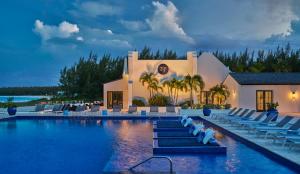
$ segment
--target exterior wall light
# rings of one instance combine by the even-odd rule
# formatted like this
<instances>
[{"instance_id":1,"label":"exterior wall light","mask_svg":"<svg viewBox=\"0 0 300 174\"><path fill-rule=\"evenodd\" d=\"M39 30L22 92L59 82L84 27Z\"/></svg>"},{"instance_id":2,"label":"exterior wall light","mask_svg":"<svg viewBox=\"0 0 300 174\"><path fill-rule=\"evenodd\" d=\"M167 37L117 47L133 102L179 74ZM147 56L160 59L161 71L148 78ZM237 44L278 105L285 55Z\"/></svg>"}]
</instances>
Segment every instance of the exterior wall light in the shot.
<instances>
[{"instance_id":1,"label":"exterior wall light","mask_svg":"<svg viewBox=\"0 0 300 174\"><path fill-rule=\"evenodd\" d=\"M235 96L236 98L236 90L233 90L233 94L232 92L234 98Z\"/></svg>"},{"instance_id":2,"label":"exterior wall light","mask_svg":"<svg viewBox=\"0 0 300 174\"><path fill-rule=\"evenodd\" d=\"M294 102L296 99L296 92L294 91L292 91L291 97Z\"/></svg>"}]
</instances>

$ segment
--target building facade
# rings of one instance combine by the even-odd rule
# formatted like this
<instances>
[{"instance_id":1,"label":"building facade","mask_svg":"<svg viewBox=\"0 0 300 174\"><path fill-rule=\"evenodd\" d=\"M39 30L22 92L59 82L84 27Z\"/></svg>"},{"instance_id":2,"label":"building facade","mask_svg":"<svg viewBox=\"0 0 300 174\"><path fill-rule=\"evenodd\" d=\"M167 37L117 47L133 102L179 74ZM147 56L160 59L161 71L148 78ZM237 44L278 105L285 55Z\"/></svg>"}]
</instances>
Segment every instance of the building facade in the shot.
<instances>
[{"instance_id":1,"label":"building facade","mask_svg":"<svg viewBox=\"0 0 300 174\"><path fill-rule=\"evenodd\" d=\"M224 84L229 87L231 91L231 95L228 99L228 103L230 103L234 106L256 109L258 111L263 111L268 109L268 103L272 102L274 103L278 102L279 105L278 110L285 113L294 112L300 112L300 102L299 98L300 84L300 73L230 73L224 81Z\"/></svg>"},{"instance_id":2,"label":"building facade","mask_svg":"<svg viewBox=\"0 0 300 174\"><path fill-rule=\"evenodd\" d=\"M189 74L192 75L199 74L205 83L205 87L203 91L193 95L195 103L210 103L212 99L209 99L209 89L214 86L221 83L225 84L229 88L230 96L226 102L231 104L234 107L241 107L253 109L260 111L267 109L267 103L274 102L279 102L279 111L284 112L300 112L300 103L299 99L300 83L300 73L291 73L283 77L281 73L265 73L264 77L265 79L260 79L260 73L245 73L244 76L240 73L231 73L230 70L213 55L208 53L203 53L198 58L196 52L187 52L186 59L182 60L149 60L139 59L139 54L135 51L128 52L128 59L125 58L123 76L121 79L104 84L104 106L109 109L116 105L120 105L125 109L132 104L132 99L138 99L143 100L146 104L149 97L149 92L146 86L143 86L139 79L143 73L154 73L160 82L174 77L179 78ZM189 92L180 91L179 94L179 103L189 99ZM162 94L167 95L167 91L165 88ZM267 79L272 79L272 81L265 81ZM282 79L286 79L286 81L282 81ZM206 99L205 101L198 101L201 100ZM297 81L298 76L299 76L299 80Z\"/></svg>"}]
</instances>

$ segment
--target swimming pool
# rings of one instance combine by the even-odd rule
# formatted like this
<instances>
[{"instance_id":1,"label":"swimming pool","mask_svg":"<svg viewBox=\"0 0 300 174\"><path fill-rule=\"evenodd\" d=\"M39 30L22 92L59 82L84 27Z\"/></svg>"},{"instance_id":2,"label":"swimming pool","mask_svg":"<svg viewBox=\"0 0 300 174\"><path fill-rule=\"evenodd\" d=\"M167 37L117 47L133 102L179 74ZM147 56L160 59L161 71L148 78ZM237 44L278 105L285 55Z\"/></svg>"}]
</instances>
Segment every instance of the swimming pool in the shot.
<instances>
[{"instance_id":1,"label":"swimming pool","mask_svg":"<svg viewBox=\"0 0 300 174\"><path fill-rule=\"evenodd\" d=\"M51 174L70 173L74 174L81 173L97 174L105 172L116 172L125 171L133 165L151 156L152 156L152 125L150 121L131 120L24 120L9 120L11 121L0 122L0 173L10 174L19 173L30 174L28 173ZM227 136L222 135L221 142L227 146L227 155L176 155L170 156L174 164L174 171L177 173L252 173L292 173L294 172L255 151ZM153 172L164 171L168 171L168 165L167 161L161 160L155 160L136 168L136 171L149 171Z\"/></svg>"}]
</instances>

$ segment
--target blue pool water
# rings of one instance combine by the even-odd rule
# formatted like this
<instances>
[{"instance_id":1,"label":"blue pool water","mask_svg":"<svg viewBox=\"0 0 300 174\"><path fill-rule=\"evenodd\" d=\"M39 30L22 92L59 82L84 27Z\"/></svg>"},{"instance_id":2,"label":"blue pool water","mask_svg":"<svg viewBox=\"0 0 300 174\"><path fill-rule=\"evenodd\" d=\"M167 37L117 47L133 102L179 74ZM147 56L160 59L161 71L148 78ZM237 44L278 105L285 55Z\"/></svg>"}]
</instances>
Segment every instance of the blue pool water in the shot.
<instances>
[{"instance_id":1,"label":"blue pool water","mask_svg":"<svg viewBox=\"0 0 300 174\"><path fill-rule=\"evenodd\" d=\"M152 156L152 124L148 121L113 121L109 120L103 121L57 120L20 120L12 121L0 122L0 173L7 174L31 174L35 173L44 174L97 174L105 172L117 172L124 171L131 166L151 156ZM245 174L262 173L283 174L294 173L287 168L275 162L227 136L221 136L221 142L228 147L228 155L172 155L171 157L174 163L174 169L176 173L202 173L206 174L223 173L241 173ZM138 171L150 171L154 172L163 171L168 171L168 163L163 160L149 162L135 169Z\"/></svg>"},{"instance_id":2,"label":"blue pool water","mask_svg":"<svg viewBox=\"0 0 300 174\"><path fill-rule=\"evenodd\" d=\"M7 102L7 100L9 97L13 97L14 98L14 102L18 103L19 102L26 102L40 99L45 98L51 99L50 98L49 96L0 96L0 102Z\"/></svg>"}]
</instances>

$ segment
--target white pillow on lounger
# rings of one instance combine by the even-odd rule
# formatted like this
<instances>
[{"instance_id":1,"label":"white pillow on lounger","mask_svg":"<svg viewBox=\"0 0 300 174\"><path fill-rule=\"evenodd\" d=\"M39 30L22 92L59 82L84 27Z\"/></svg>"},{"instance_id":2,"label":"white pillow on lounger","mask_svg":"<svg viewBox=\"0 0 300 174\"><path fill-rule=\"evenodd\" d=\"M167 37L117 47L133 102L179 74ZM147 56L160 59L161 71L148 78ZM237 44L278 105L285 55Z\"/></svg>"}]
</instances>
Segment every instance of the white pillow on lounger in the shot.
<instances>
[{"instance_id":1,"label":"white pillow on lounger","mask_svg":"<svg viewBox=\"0 0 300 174\"><path fill-rule=\"evenodd\" d=\"M214 134L215 134L214 130L210 128L209 128L205 130L205 137L203 139L203 144L207 144L207 141L208 143L210 139L214 138Z\"/></svg>"},{"instance_id":2,"label":"white pillow on lounger","mask_svg":"<svg viewBox=\"0 0 300 174\"><path fill-rule=\"evenodd\" d=\"M184 124L188 117L187 115L183 115L181 120L181 124Z\"/></svg>"},{"instance_id":3,"label":"white pillow on lounger","mask_svg":"<svg viewBox=\"0 0 300 174\"><path fill-rule=\"evenodd\" d=\"M189 119L186 119L186 121L184 125L184 127L186 127L192 124L193 124L193 120L191 118L187 118Z\"/></svg>"},{"instance_id":4,"label":"white pillow on lounger","mask_svg":"<svg viewBox=\"0 0 300 174\"><path fill-rule=\"evenodd\" d=\"M194 127L193 135L195 136L200 132L202 131L204 127L203 123L197 123L199 124L195 124Z\"/></svg>"}]
</instances>

